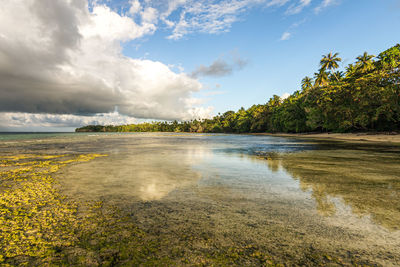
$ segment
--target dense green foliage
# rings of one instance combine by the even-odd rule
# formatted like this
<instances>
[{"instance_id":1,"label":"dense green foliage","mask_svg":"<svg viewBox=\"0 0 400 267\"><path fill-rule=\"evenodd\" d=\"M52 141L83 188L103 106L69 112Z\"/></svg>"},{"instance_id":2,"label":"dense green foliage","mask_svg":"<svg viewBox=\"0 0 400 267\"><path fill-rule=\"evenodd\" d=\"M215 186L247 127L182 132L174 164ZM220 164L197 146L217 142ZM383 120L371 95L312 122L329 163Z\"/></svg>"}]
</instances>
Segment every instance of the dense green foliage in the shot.
<instances>
[{"instance_id":1,"label":"dense green foliage","mask_svg":"<svg viewBox=\"0 0 400 267\"><path fill-rule=\"evenodd\" d=\"M158 122L117 126L88 126L77 129L77 131L144 132L160 131L230 133L265 132L297 132L324 131L344 132L357 131L395 131L400 129L400 44L397 45L381 53L376 57L365 52L357 58L356 62L348 65L345 71L336 71L341 60L337 54L329 53L321 59L320 68L313 78L306 77L302 80L301 88L285 99L275 95L264 105L254 105L248 109L241 108L237 112L229 111L209 119L178 122Z\"/></svg>"}]
</instances>

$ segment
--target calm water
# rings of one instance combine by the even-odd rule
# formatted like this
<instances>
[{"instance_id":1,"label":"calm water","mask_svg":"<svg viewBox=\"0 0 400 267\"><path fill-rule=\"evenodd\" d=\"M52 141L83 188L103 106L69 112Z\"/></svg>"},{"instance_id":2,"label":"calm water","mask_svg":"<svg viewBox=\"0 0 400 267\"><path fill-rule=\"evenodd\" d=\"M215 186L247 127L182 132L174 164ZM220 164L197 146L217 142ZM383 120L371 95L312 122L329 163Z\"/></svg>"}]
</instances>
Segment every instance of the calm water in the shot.
<instances>
[{"instance_id":1,"label":"calm water","mask_svg":"<svg viewBox=\"0 0 400 267\"><path fill-rule=\"evenodd\" d=\"M264 136L148 133L118 134L40 134L0 135L0 153L105 153L109 156L86 163L73 165L65 169L58 175L65 193L72 197L80 199L99 199L113 203L130 212L134 221L149 234L158 235L172 240L176 246L183 246L179 235L206 236L218 246L255 244L262 247L276 259L286 262L298 263L316 252L343 259L343 263L362 262L381 265L400 265L400 153L398 147L391 147L342 143L325 143ZM190 244L190 250L202 250L201 244Z\"/></svg>"}]
</instances>

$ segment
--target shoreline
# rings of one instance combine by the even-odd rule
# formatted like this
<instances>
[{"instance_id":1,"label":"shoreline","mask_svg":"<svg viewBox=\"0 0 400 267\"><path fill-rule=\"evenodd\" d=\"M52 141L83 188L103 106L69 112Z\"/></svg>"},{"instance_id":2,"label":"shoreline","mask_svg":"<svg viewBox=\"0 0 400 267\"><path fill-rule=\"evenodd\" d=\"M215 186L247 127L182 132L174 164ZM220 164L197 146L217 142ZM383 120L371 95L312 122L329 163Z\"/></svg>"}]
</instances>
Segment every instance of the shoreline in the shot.
<instances>
[{"instance_id":1,"label":"shoreline","mask_svg":"<svg viewBox=\"0 0 400 267\"><path fill-rule=\"evenodd\" d=\"M77 133L96 134L114 134L137 133L152 133L157 134L161 133L178 134L199 134L203 135L212 134L222 134L245 135L264 136L287 137L310 140L331 141L353 142L364 143L373 143L391 145L400 145L400 133L392 132L371 133L367 132L353 133L266 133L210 133L206 132L202 133L188 132L164 132L160 131L148 132L79 132ZM69 134L73 135L78 132L60 132L58 133L50 132L32 133L18 132L16 133L10 133L11 135L16 134ZM16 140L21 141L26 139L4 139L0 138L0 141L14 141Z\"/></svg>"},{"instance_id":2,"label":"shoreline","mask_svg":"<svg viewBox=\"0 0 400 267\"><path fill-rule=\"evenodd\" d=\"M263 135L281 137L292 137L304 139L309 139L331 141L339 141L362 142L385 143L388 144L400 144L400 134L396 133L395 134L383 133L372 133L374 134L368 133L254 133L253 135Z\"/></svg>"},{"instance_id":3,"label":"shoreline","mask_svg":"<svg viewBox=\"0 0 400 267\"><path fill-rule=\"evenodd\" d=\"M400 255L400 241L392 232L398 230L400 216L397 208L400 200L396 197L399 181L395 179L400 165L399 146L364 144L321 142L311 139L304 141L250 136L215 136L212 141L201 138L182 139L179 134L145 134L146 138L131 138L123 134L112 137L107 133L103 137L100 133L94 139L80 134L79 138L41 139L45 142L17 142L15 146L8 146L0 142L0 151L3 155L3 179L13 187L1 196L12 204L10 209L18 209L21 202L31 204L33 213L12 213L4 219L7 223L0 225L7 238L0 238L0 248L14 253L4 258L4 264L18 265L28 261L27 265L104 265L112 263L118 265L222 265L227 266L264 265L396 265L394 258ZM266 158L242 155L253 150L254 142L281 145L284 151L291 151L292 146L309 147L306 153L266 154ZM25 258L13 248L28 250L32 258ZM244 141L239 143L245 150L235 150L237 138ZM91 155L109 155L87 161ZM10 246L14 233L21 237ZM45 243L51 236L60 243ZM204 186L198 186L203 176L206 180ZM60 198L53 198L51 192L58 192ZM49 249L45 248L36 253L35 247L43 248L48 245ZM219 153L222 146L229 153ZM44 208L34 208L48 202Z\"/></svg>"}]
</instances>

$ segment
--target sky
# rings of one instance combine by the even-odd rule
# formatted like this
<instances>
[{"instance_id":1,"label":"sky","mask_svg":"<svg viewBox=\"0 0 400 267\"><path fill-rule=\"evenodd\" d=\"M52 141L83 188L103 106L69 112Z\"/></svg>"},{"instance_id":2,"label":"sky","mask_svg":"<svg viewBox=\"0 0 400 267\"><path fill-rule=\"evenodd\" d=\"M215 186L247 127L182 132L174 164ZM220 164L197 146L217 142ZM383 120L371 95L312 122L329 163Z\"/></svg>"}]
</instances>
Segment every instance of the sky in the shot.
<instances>
[{"instance_id":1,"label":"sky","mask_svg":"<svg viewBox=\"0 0 400 267\"><path fill-rule=\"evenodd\" d=\"M77 127L92 124L124 124L155 120L188 120L196 118L207 118L222 112L265 103L274 95L284 96L300 89L300 80L306 76L312 76L318 69L321 56L330 52L338 52L343 61L341 68L354 61L356 57L366 51L374 56L400 42L400 0L167 0L0 0L1 7L0 14L0 131L72 131Z\"/></svg>"}]
</instances>

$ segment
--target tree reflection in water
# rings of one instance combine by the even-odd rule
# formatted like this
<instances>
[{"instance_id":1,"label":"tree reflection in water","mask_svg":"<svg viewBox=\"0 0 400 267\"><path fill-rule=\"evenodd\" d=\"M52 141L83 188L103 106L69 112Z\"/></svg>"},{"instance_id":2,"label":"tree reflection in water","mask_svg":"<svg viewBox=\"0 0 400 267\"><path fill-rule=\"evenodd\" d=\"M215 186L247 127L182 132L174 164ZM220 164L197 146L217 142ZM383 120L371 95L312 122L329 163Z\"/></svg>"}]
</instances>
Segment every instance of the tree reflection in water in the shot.
<instances>
[{"instance_id":1,"label":"tree reflection in water","mask_svg":"<svg viewBox=\"0 0 400 267\"><path fill-rule=\"evenodd\" d=\"M367 150L328 149L285 154L269 153L265 156L269 168L273 173L282 168L300 183L300 188L304 191L311 191L319 213L325 216L331 216L335 214L338 208L332 198L342 199L345 204L351 207L352 212L360 216L370 215L374 222L392 231L400 230L400 158L398 153L385 153Z\"/></svg>"}]
</instances>

